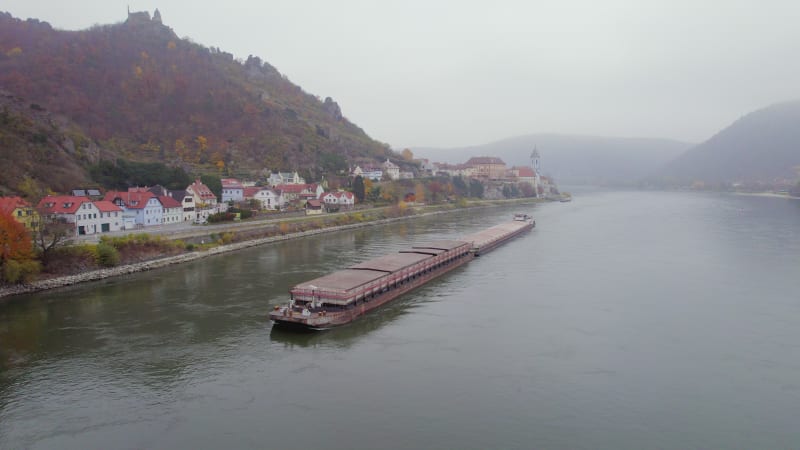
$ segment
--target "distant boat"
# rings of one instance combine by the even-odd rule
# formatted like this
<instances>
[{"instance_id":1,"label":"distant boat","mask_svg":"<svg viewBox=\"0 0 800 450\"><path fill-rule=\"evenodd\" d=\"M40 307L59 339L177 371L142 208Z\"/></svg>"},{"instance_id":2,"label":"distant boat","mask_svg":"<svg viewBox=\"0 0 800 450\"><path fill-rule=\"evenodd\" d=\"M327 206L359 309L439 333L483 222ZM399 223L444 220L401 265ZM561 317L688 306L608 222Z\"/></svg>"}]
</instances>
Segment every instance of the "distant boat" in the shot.
<instances>
[{"instance_id":1,"label":"distant boat","mask_svg":"<svg viewBox=\"0 0 800 450\"><path fill-rule=\"evenodd\" d=\"M569 202L572 200L571 195L562 195L559 201L562 202Z\"/></svg>"}]
</instances>

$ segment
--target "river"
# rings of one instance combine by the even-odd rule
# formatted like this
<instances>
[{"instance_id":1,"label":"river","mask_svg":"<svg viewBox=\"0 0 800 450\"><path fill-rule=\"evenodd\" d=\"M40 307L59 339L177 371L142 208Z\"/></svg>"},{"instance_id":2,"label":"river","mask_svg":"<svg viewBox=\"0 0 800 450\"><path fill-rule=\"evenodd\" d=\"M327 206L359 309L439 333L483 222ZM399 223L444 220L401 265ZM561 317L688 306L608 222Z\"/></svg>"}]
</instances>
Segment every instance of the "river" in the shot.
<instances>
[{"instance_id":1,"label":"river","mask_svg":"<svg viewBox=\"0 0 800 450\"><path fill-rule=\"evenodd\" d=\"M498 448L640 449L651 448L797 448L800 436L800 201L716 194L574 190L574 202L467 211L270 245L140 274L15 298L0 307L0 448L84 449L91 448L475 449ZM347 265L429 239L454 238L509 219L513 211L533 213L538 228L343 328L315 334L292 334L273 328L265 316L272 306L285 300L290 286Z\"/></svg>"}]
</instances>

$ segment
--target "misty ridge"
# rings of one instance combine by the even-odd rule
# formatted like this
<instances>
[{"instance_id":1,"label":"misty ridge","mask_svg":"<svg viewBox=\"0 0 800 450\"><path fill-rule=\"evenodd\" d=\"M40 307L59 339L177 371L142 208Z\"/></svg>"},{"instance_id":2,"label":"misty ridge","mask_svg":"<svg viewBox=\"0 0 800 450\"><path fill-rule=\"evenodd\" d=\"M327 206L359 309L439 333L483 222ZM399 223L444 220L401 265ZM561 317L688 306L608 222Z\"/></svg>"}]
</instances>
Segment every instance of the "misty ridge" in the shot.
<instances>
[{"instance_id":1,"label":"misty ridge","mask_svg":"<svg viewBox=\"0 0 800 450\"><path fill-rule=\"evenodd\" d=\"M474 155L496 155L511 165L524 164L531 148L537 147L542 155L542 171L565 184L592 184L610 186L637 186L684 187L701 185L711 187L733 184L742 184L785 187L795 185L800 175L800 100L776 104L747 114L702 143L694 144L665 139L602 137L541 133L515 137L477 146L441 149L420 147L414 149L415 153L430 160L452 163L462 162Z\"/></svg>"}]
</instances>

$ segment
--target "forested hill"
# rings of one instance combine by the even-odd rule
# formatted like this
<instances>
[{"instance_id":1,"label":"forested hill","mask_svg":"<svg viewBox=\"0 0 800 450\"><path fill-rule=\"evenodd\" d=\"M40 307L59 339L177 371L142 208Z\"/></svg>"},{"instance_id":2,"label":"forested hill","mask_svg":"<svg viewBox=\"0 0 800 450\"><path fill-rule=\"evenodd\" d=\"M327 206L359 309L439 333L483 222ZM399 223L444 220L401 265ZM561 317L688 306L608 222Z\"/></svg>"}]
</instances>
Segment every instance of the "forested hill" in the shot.
<instances>
[{"instance_id":1,"label":"forested hill","mask_svg":"<svg viewBox=\"0 0 800 450\"><path fill-rule=\"evenodd\" d=\"M685 184L699 181L712 183L731 182L757 182L768 183L783 179L796 180L800 162L800 101L792 101L773 105L747 114L703 143L692 148L661 169L654 178L672 184Z\"/></svg>"},{"instance_id":2,"label":"forested hill","mask_svg":"<svg viewBox=\"0 0 800 450\"><path fill-rule=\"evenodd\" d=\"M45 110L68 118L104 149L128 159L156 161L187 166L192 169L217 168L234 174L262 169L307 169L314 171L347 167L345 160L384 158L390 151L387 146L372 139L343 116L337 103L328 97L323 101L292 83L271 65L254 56L239 62L231 54L181 39L155 15L132 13L125 22L78 31L57 30L35 19L21 20L0 12L0 88Z\"/></svg>"}]
</instances>

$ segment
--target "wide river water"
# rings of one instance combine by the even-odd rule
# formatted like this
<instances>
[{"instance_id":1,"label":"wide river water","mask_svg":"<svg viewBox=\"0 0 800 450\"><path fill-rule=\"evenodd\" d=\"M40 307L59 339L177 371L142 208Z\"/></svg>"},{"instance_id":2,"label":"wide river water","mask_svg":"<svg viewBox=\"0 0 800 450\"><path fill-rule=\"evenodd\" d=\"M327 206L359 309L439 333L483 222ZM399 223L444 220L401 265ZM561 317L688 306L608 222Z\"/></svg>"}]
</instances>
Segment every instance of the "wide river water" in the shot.
<instances>
[{"instance_id":1,"label":"wide river water","mask_svg":"<svg viewBox=\"0 0 800 450\"><path fill-rule=\"evenodd\" d=\"M0 305L0 448L153 448L530 449L799 448L800 439L800 200L727 195L649 192L575 191L574 202L472 210L266 246L155 271L17 298ZM316 334L293 334L273 329L266 316L272 306L285 300L292 285L366 259L429 240L461 236L507 220L515 210L535 214L538 228L345 327Z\"/></svg>"}]
</instances>

